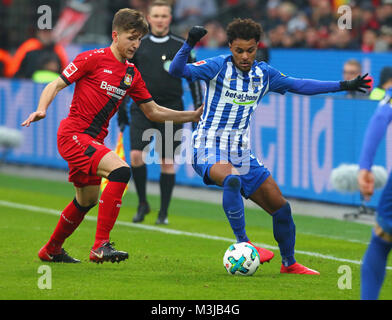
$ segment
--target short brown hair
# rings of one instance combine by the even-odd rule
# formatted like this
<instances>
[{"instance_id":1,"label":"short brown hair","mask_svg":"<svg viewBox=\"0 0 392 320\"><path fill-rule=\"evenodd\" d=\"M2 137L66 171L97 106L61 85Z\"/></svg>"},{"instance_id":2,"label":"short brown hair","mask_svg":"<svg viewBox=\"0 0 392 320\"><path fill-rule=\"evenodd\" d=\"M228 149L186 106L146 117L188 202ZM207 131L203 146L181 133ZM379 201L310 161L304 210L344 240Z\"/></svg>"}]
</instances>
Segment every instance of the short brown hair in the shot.
<instances>
[{"instance_id":1,"label":"short brown hair","mask_svg":"<svg viewBox=\"0 0 392 320\"><path fill-rule=\"evenodd\" d=\"M117 11L113 19L112 26L112 30L116 30L116 31L120 32L128 30L133 30L141 34L141 35L145 35L148 31L148 23L142 13L136 10L127 8L124 8Z\"/></svg>"},{"instance_id":2,"label":"short brown hair","mask_svg":"<svg viewBox=\"0 0 392 320\"><path fill-rule=\"evenodd\" d=\"M239 39L248 40L255 39L257 43L260 39L262 32L262 28L260 24L249 18L245 19L237 18L230 23L227 27L226 31L229 43L232 43L235 39Z\"/></svg>"},{"instance_id":3,"label":"short brown hair","mask_svg":"<svg viewBox=\"0 0 392 320\"><path fill-rule=\"evenodd\" d=\"M166 0L156 0L154 1L149 5L148 9L148 13L150 13L151 9L152 8L156 6L165 6L169 8L171 12L172 8L172 6L170 2Z\"/></svg>"}]
</instances>

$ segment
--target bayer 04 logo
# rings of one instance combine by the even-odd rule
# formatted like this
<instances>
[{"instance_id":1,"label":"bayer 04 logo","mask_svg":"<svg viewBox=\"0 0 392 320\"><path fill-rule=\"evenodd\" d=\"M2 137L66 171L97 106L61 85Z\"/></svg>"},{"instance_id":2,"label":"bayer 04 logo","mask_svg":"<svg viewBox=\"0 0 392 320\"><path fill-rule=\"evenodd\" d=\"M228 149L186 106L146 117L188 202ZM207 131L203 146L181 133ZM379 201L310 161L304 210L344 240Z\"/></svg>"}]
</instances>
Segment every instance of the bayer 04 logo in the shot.
<instances>
[{"instance_id":1,"label":"bayer 04 logo","mask_svg":"<svg viewBox=\"0 0 392 320\"><path fill-rule=\"evenodd\" d=\"M258 268L260 263L260 257L255 247L250 244L246 242L242 242L233 244L227 249L223 258L223 264L228 273L232 275L236 275L236 274L249 276L254 274Z\"/></svg>"}]
</instances>

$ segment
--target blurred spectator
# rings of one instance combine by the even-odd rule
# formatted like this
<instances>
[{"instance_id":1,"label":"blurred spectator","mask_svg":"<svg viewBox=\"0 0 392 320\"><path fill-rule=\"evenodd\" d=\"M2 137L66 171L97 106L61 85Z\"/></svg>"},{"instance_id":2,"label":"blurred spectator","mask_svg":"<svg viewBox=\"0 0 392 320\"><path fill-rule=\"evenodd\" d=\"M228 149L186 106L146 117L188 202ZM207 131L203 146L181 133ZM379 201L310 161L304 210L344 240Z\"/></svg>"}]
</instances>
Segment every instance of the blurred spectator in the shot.
<instances>
[{"instance_id":1,"label":"blurred spectator","mask_svg":"<svg viewBox=\"0 0 392 320\"><path fill-rule=\"evenodd\" d=\"M372 100L381 100L384 98L386 90L392 87L392 67L387 66L382 69L380 73L380 77L378 86L374 89L372 91L370 94L369 98Z\"/></svg>"},{"instance_id":2,"label":"blurred spectator","mask_svg":"<svg viewBox=\"0 0 392 320\"><path fill-rule=\"evenodd\" d=\"M279 25L273 29L271 29L268 33L270 47L279 48L283 47L283 43L286 35L287 30L285 25L283 24L281 24Z\"/></svg>"},{"instance_id":3,"label":"blurred spectator","mask_svg":"<svg viewBox=\"0 0 392 320\"><path fill-rule=\"evenodd\" d=\"M381 27L380 32L380 36L377 40L375 46L374 51L379 52L383 52L388 51L392 49L392 27L386 25Z\"/></svg>"},{"instance_id":4,"label":"blurred spectator","mask_svg":"<svg viewBox=\"0 0 392 320\"><path fill-rule=\"evenodd\" d=\"M256 60L259 61L263 61L267 63L269 62L270 55L269 54L269 49L267 45L262 41L260 41L258 47L256 55Z\"/></svg>"},{"instance_id":5,"label":"blurred spectator","mask_svg":"<svg viewBox=\"0 0 392 320\"><path fill-rule=\"evenodd\" d=\"M129 0L129 7L137 10L143 12L145 16L147 15L148 11L149 3L152 1L144 0ZM124 7L126 7L125 5Z\"/></svg>"},{"instance_id":6,"label":"blurred spectator","mask_svg":"<svg viewBox=\"0 0 392 320\"><path fill-rule=\"evenodd\" d=\"M333 23L335 19L333 13L331 3L329 0L319 0L318 2L314 1L314 6L312 7L311 20L313 24L313 25L317 25L319 27L328 27Z\"/></svg>"},{"instance_id":7,"label":"blurred spectator","mask_svg":"<svg viewBox=\"0 0 392 320\"><path fill-rule=\"evenodd\" d=\"M31 78L33 74L38 68L41 55L51 52L56 56L59 62L60 69L64 69L68 63L68 59L65 50L62 46L53 43L50 30L38 30L36 33L36 38L31 38L25 41L17 50L14 56L13 55L9 76L14 76L20 78Z\"/></svg>"},{"instance_id":8,"label":"blurred spectator","mask_svg":"<svg viewBox=\"0 0 392 320\"><path fill-rule=\"evenodd\" d=\"M2 49L0 49L0 77L4 77L8 76L11 62L11 55L6 50Z\"/></svg>"},{"instance_id":9,"label":"blurred spectator","mask_svg":"<svg viewBox=\"0 0 392 320\"><path fill-rule=\"evenodd\" d=\"M39 83L48 83L54 80L59 77L62 70L60 63L56 55L52 52L45 52L40 56L37 69L32 75L32 81Z\"/></svg>"},{"instance_id":10,"label":"blurred spectator","mask_svg":"<svg viewBox=\"0 0 392 320\"><path fill-rule=\"evenodd\" d=\"M344 63L343 70L343 80L352 80L361 75L362 75L362 67L359 61L355 59L349 59ZM370 92L363 93L358 91L347 91L346 93L346 97L351 98L359 98L359 97L363 98L364 96L368 96Z\"/></svg>"},{"instance_id":11,"label":"blurred spectator","mask_svg":"<svg viewBox=\"0 0 392 320\"><path fill-rule=\"evenodd\" d=\"M381 6L377 7L376 13L377 17L377 19L380 23L381 25L385 25L392 26L392 0L382 0L382 2Z\"/></svg>"},{"instance_id":12,"label":"blurred spectator","mask_svg":"<svg viewBox=\"0 0 392 320\"><path fill-rule=\"evenodd\" d=\"M213 21L208 22L204 25L205 27L208 31L207 35L203 38L200 44L203 46L211 48L225 47L227 44L227 36L225 30L222 26L218 21L213 20Z\"/></svg>"},{"instance_id":13,"label":"blurred spectator","mask_svg":"<svg viewBox=\"0 0 392 320\"><path fill-rule=\"evenodd\" d=\"M375 30L371 29L368 29L364 32L362 40L361 51L366 53L373 52L375 48L377 40L377 34Z\"/></svg>"},{"instance_id":14,"label":"blurred spectator","mask_svg":"<svg viewBox=\"0 0 392 320\"><path fill-rule=\"evenodd\" d=\"M199 25L208 19L218 14L218 10L216 0L176 0L174 4L174 18L176 23L189 27L195 25Z\"/></svg>"},{"instance_id":15,"label":"blurred spectator","mask_svg":"<svg viewBox=\"0 0 392 320\"><path fill-rule=\"evenodd\" d=\"M364 52L385 52L391 50L392 42L392 0L168 0L173 6L173 18L172 29L179 34L186 35L191 26L199 24L206 25L214 35L201 44L210 47L220 47L224 42L221 32L233 18L250 18L262 24L265 33L264 42L271 48L311 48L318 49L331 48L339 50L360 50ZM35 24L37 15L30 12L36 12L37 5L46 3L45 0L13 0L6 6L0 4L0 47L11 52L17 44L23 42L19 39L31 33L31 26ZM151 0L101 0L90 2L95 8L95 12L107 12L108 17L122 7L130 7L145 12ZM102 19L95 16L83 30L84 34L78 38L87 42L96 44L101 32L107 31L104 40L111 30L111 22L107 21L107 28L102 28ZM347 30L338 29L337 24L340 14L337 9L342 5L350 5L352 13L352 28ZM50 6L54 8L54 18L64 6L66 1L46 0ZM13 21L19 21L14 26Z\"/></svg>"},{"instance_id":16,"label":"blurred spectator","mask_svg":"<svg viewBox=\"0 0 392 320\"><path fill-rule=\"evenodd\" d=\"M329 47L331 48L338 49L353 50L357 50L359 49L359 45L354 41L353 40L348 29L341 29L336 26L334 26L329 38Z\"/></svg>"}]
</instances>

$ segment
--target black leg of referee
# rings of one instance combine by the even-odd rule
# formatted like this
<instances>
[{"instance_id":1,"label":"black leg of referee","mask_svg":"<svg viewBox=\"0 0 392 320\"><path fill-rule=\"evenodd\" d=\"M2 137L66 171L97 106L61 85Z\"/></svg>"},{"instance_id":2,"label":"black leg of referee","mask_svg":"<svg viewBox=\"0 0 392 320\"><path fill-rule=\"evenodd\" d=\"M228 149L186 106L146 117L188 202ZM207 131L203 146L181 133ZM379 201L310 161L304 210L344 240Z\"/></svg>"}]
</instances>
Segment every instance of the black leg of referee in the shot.
<instances>
[{"instance_id":1,"label":"black leg of referee","mask_svg":"<svg viewBox=\"0 0 392 320\"><path fill-rule=\"evenodd\" d=\"M145 214L150 213L150 208L146 196L146 188L147 172L147 168L145 164L137 167L131 167L135 186L139 201L138 205L138 209L136 214L133 218L133 222L143 222Z\"/></svg>"},{"instance_id":2,"label":"black leg of referee","mask_svg":"<svg viewBox=\"0 0 392 320\"><path fill-rule=\"evenodd\" d=\"M168 224L168 210L171 198L175 183L175 174L161 173L160 178L159 185L160 183L160 209L156 223L157 224Z\"/></svg>"}]
</instances>

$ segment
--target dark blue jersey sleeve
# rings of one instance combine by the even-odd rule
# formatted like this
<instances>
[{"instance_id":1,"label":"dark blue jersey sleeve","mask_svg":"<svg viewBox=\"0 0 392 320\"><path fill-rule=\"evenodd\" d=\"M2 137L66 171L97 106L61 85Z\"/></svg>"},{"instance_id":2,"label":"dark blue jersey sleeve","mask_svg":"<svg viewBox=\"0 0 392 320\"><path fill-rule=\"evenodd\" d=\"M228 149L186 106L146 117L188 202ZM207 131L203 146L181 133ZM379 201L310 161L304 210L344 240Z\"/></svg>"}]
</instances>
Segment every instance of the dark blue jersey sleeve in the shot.
<instances>
[{"instance_id":1,"label":"dark blue jersey sleeve","mask_svg":"<svg viewBox=\"0 0 392 320\"><path fill-rule=\"evenodd\" d=\"M306 95L312 95L331 92L336 92L341 90L339 81L322 81L310 79L300 79L287 76L283 74L274 68L268 65L269 83L269 91L276 92L281 94L285 94L287 92Z\"/></svg>"},{"instance_id":2,"label":"dark blue jersey sleeve","mask_svg":"<svg viewBox=\"0 0 392 320\"><path fill-rule=\"evenodd\" d=\"M389 124L392 120L392 99L391 101L392 89L380 103L372 117L367 128L365 135L364 142L362 148L360 157L359 164L360 169L365 169L370 171L372 166L377 149L380 142L385 135L387 128Z\"/></svg>"},{"instance_id":3,"label":"dark blue jersey sleeve","mask_svg":"<svg viewBox=\"0 0 392 320\"><path fill-rule=\"evenodd\" d=\"M204 60L199 61L192 63L187 63L188 59L188 56L193 48L185 42L181 48L177 53L172 62L169 69L169 73L173 76L178 77L183 77L193 82L197 80L203 80L207 81L213 78L218 72L222 66L224 61L224 57L220 56Z\"/></svg>"}]
</instances>

